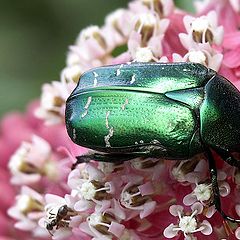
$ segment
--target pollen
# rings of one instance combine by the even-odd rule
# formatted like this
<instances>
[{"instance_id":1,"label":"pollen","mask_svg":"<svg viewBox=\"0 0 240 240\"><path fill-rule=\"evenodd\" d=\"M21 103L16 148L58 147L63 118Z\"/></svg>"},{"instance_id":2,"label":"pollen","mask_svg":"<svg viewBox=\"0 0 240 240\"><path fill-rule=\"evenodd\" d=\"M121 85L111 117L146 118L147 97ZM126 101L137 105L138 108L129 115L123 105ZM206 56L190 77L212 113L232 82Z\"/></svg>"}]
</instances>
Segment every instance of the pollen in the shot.
<instances>
[{"instance_id":1,"label":"pollen","mask_svg":"<svg viewBox=\"0 0 240 240\"><path fill-rule=\"evenodd\" d=\"M182 231L187 234L187 233L191 233L195 231L197 228L197 222L195 218L191 216L185 216L181 218L180 219L179 226Z\"/></svg>"},{"instance_id":2,"label":"pollen","mask_svg":"<svg viewBox=\"0 0 240 240\"><path fill-rule=\"evenodd\" d=\"M136 52L135 60L138 62L151 62L154 58L152 51L149 47L145 47L143 48L138 48Z\"/></svg>"},{"instance_id":3,"label":"pollen","mask_svg":"<svg viewBox=\"0 0 240 240\"><path fill-rule=\"evenodd\" d=\"M86 200L92 200L94 197L96 193L96 189L94 185L90 182L86 182L84 183L83 183L80 190L83 196Z\"/></svg>"},{"instance_id":4,"label":"pollen","mask_svg":"<svg viewBox=\"0 0 240 240\"><path fill-rule=\"evenodd\" d=\"M200 63L205 65L207 60L207 59L205 55L202 51L191 51L190 50L189 55L188 57L190 62Z\"/></svg>"},{"instance_id":5,"label":"pollen","mask_svg":"<svg viewBox=\"0 0 240 240\"><path fill-rule=\"evenodd\" d=\"M211 192L212 194L211 189L212 191L211 185L202 184L198 184L200 185L197 185L193 192L194 192L194 194L200 202L201 201L206 201L210 199L211 197Z\"/></svg>"}]
</instances>

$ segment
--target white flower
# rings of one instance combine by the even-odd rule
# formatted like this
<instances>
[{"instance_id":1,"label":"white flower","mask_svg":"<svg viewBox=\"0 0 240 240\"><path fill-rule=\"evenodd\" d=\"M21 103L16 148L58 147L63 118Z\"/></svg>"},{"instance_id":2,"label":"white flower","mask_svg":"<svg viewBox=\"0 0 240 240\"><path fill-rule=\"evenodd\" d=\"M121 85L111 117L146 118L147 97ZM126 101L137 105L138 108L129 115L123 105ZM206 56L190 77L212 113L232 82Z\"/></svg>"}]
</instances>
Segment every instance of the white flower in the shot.
<instances>
[{"instance_id":1,"label":"white flower","mask_svg":"<svg viewBox=\"0 0 240 240\"><path fill-rule=\"evenodd\" d=\"M182 57L178 54L174 53L173 56L173 61L176 62L193 62L202 64L209 68L214 69L212 70L218 71L221 66L222 61L223 57L223 54L219 53L215 50L208 44L203 44L196 46L195 50L194 48L189 49L188 53L187 53Z\"/></svg>"},{"instance_id":2,"label":"white flower","mask_svg":"<svg viewBox=\"0 0 240 240\"><path fill-rule=\"evenodd\" d=\"M210 11L206 16L202 16L197 18L195 18L191 16L185 16L184 19L184 24L188 34L181 33L179 36L183 46L187 49L194 44L192 42L193 41L196 43L204 43L215 44L220 45L223 39L223 32L224 34L223 26L218 26L217 21L217 15L215 11Z\"/></svg>"},{"instance_id":3,"label":"white flower","mask_svg":"<svg viewBox=\"0 0 240 240\"><path fill-rule=\"evenodd\" d=\"M193 239L193 233L200 232L205 235L210 235L212 232L212 227L210 223L206 220L201 221L200 223L196 217L197 215L202 213L203 209L203 206L199 203L195 203L195 204L191 206L192 211L191 215L184 215L183 208L183 207L178 205L174 205L170 206L169 210L172 215L177 217L180 219L179 220L178 224L171 224L165 229L163 235L167 238L172 238L176 236L177 236L179 231L182 231L185 237L185 239Z\"/></svg>"}]
</instances>

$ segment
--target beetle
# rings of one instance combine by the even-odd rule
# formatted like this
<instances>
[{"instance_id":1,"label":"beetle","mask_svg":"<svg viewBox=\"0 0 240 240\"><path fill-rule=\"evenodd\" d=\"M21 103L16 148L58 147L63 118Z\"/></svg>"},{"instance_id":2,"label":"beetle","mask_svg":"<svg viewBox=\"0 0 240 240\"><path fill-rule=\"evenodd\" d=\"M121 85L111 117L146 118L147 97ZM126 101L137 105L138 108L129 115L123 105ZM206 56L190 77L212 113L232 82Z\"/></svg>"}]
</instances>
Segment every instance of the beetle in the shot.
<instances>
[{"instance_id":1,"label":"beetle","mask_svg":"<svg viewBox=\"0 0 240 240\"><path fill-rule=\"evenodd\" d=\"M225 219L240 223L240 220L228 216L222 211L219 190L217 180L217 172L212 150L219 154L223 160L233 166L240 168L240 161L233 157L232 152L239 152L240 140L240 92L228 80L211 69L197 63L149 63L133 62L122 64L105 66L89 70L80 77L80 81L66 102L66 125L67 131L72 141L79 145L99 152L88 155L78 157L75 166L80 163L92 159L99 161L115 162L128 160L141 156L180 160L189 159L199 153L205 153L208 159L214 197L214 203L216 208Z\"/></svg>"}]
</instances>

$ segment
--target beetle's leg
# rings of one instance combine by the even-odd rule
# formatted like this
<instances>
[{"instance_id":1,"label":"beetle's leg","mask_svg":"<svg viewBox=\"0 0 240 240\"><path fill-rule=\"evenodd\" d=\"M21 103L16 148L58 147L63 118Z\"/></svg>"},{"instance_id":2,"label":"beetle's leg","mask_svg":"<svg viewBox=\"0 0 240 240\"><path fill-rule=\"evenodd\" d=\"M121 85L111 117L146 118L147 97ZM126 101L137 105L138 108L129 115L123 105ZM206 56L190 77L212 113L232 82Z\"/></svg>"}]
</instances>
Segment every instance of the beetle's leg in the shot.
<instances>
[{"instance_id":1,"label":"beetle's leg","mask_svg":"<svg viewBox=\"0 0 240 240\"><path fill-rule=\"evenodd\" d=\"M240 160L233 157L231 153L225 150L221 150L217 149L219 150L215 150L222 158L222 159L230 165L240 169Z\"/></svg>"},{"instance_id":2,"label":"beetle's leg","mask_svg":"<svg viewBox=\"0 0 240 240\"><path fill-rule=\"evenodd\" d=\"M103 162L120 163L124 161L130 160L135 158L140 156L138 155L140 154L105 154L97 153L93 153L91 154L79 156L76 157L77 161L72 165L72 170L76 168L76 166L82 163L86 163L91 161L90 160L98 161Z\"/></svg>"},{"instance_id":3,"label":"beetle's leg","mask_svg":"<svg viewBox=\"0 0 240 240\"><path fill-rule=\"evenodd\" d=\"M83 156L78 156L76 157L77 161L76 162L72 164L71 170L73 170L77 167L76 166L82 163L86 163L90 161L92 158L90 156L92 155L81 155Z\"/></svg>"},{"instance_id":4,"label":"beetle's leg","mask_svg":"<svg viewBox=\"0 0 240 240\"><path fill-rule=\"evenodd\" d=\"M224 219L231 221L231 222L240 223L240 219L235 219L231 217L226 215L223 211L221 207L221 203L219 190L217 178L217 171L215 163L215 161L212 154L210 149L208 148L206 148L206 153L209 164L210 174L212 184L212 188L214 196L214 204L217 211L222 215Z\"/></svg>"}]
</instances>

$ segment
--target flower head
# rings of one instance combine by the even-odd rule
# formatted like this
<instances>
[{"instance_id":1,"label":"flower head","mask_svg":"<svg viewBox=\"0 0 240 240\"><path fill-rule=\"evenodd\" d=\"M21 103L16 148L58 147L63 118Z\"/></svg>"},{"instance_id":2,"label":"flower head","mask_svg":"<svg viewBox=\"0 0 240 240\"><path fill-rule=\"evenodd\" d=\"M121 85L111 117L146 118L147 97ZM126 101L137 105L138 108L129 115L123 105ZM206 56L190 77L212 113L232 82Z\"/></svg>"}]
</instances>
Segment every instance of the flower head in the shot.
<instances>
[{"instance_id":1,"label":"flower head","mask_svg":"<svg viewBox=\"0 0 240 240\"><path fill-rule=\"evenodd\" d=\"M54 172L55 167L52 167L52 165L57 166L53 159L52 151L50 145L43 139L39 137L34 135L32 139L32 143L28 142L23 142L21 145L12 156L9 162L9 168L13 176L12 179L12 183L17 184L31 184L36 182L40 180L42 176L47 176L52 179L57 178L58 172Z\"/></svg>"},{"instance_id":2,"label":"flower head","mask_svg":"<svg viewBox=\"0 0 240 240\"><path fill-rule=\"evenodd\" d=\"M171 206L169 210L172 215L179 218L178 224L170 224L164 231L164 236L167 238L171 238L175 237L178 233L179 231L183 232L185 239L192 239L194 233L199 232L200 232L205 235L210 235L212 232L212 227L210 223L206 220L203 220L202 222L197 219L197 215L201 213L203 209L202 205L199 203L195 203L191 208L192 212L188 215L184 214L182 206L174 205Z\"/></svg>"},{"instance_id":3,"label":"flower head","mask_svg":"<svg viewBox=\"0 0 240 240\"><path fill-rule=\"evenodd\" d=\"M240 89L240 35L238 29L240 21L239 14L239 0L204 0L196 8L196 14L190 15L174 6L172 0L135 0L130 2L127 8L118 9L106 17L103 26L93 25L81 30L76 40L68 49L66 65L60 73L59 80L44 84L40 100L24 115L16 114L6 118L1 122L0 140L1 162L0 187L4 191L8 192L8 196L0 196L1 205L0 212L0 237L15 238L16 234L6 223L25 232L23 240L48 236L54 239L113 240L145 240L167 238L202 239L204 234L215 239L225 239L230 235L240 239L240 229L233 225L222 224L219 213L214 215L216 198L207 159L201 153L189 159L179 159L179 155L174 157L180 161L144 155L129 160L129 154L115 162L97 162L92 159L75 166L76 157L89 152L71 143L67 135L64 121L65 115L66 100L84 72L92 68L106 65L119 64L120 68L115 73L119 80L125 81L121 73L121 67L132 62L192 62L202 64L228 78ZM231 215L235 212L239 215L239 172L234 170L214 154L218 171L218 184L223 209L227 205L226 214ZM117 137L117 131L125 131L121 128L115 130L110 124L109 111L105 109L103 119L109 132L103 140L111 154L110 137ZM200 125L196 124L188 145L189 154L195 151L195 142L200 144L201 132L201 120ZM94 97L90 96L85 103L85 108L81 118L87 117L89 107L94 103ZM131 102L127 99L121 103L119 110L126 110ZM92 74L93 88L98 86L99 74ZM194 120L196 111L184 104L181 106L189 110ZM7 217L5 208L12 204L7 213L16 221L15 225ZM146 151L154 146L144 145L142 137L139 147L143 146ZM130 85L136 81L134 73L131 77ZM146 101L146 106L152 102L149 97ZM135 150L129 145L128 153ZM150 119L144 119L147 127ZM108 74L107 79L112 80L112 76ZM10 179L15 188L9 184ZM71 170L72 163L76 168ZM170 134L175 134L174 128ZM113 96L112 103L116 102ZM9 165L10 175L7 169Z\"/></svg>"}]
</instances>

